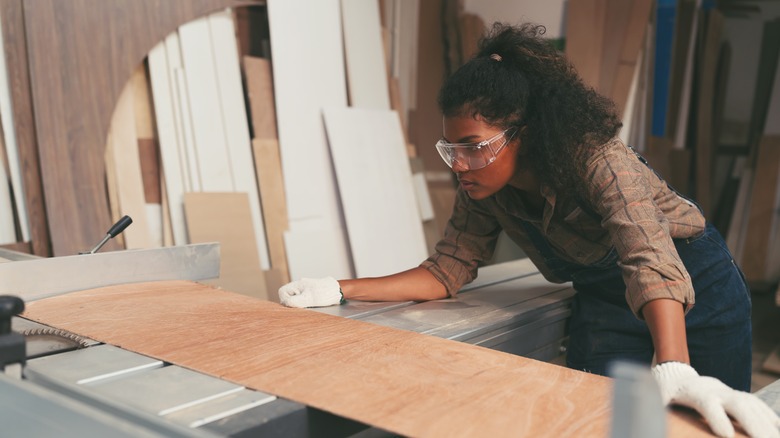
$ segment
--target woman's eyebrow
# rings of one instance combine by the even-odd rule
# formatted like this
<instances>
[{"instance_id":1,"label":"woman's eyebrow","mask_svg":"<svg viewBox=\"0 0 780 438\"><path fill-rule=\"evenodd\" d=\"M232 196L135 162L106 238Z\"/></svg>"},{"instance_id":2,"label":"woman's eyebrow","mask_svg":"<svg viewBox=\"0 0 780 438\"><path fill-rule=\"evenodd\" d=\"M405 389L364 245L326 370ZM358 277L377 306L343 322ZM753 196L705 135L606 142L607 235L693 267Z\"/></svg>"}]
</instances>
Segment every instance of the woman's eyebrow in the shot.
<instances>
[{"instance_id":1,"label":"woman's eyebrow","mask_svg":"<svg viewBox=\"0 0 780 438\"><path fill-rule=\"evenodd\" d=\"M443 136L442 139L450 143L465 143L474 141L480 138L480 136L478 135L470 135L461 138L454 142L451 142L450 140Z\"/></svg>"}]
</instances>

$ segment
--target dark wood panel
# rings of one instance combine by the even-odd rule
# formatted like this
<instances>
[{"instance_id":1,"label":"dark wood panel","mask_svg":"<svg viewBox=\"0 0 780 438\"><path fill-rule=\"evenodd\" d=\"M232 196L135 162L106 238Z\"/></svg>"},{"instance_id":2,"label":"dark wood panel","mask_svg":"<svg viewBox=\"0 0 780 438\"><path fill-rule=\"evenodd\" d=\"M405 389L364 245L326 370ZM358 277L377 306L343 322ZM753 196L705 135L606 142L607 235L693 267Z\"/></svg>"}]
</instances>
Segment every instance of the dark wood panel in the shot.
<instances>
[{"instance_id":1,"label":"dark wood panel","mask_svg":"<svg viewBox=\"0 0 780 438\"><path fill-rule=\"evenodd\" d=\"M34 122L32 99L29 77L26 40L25 36L22 0L0 0L0 18L2 22L4 50L14 118L14 125L25 196L25 203L29 220L32 252L37 256L51 256L51 250L37 144Z\"/></svg>"},{"instance_id":2,"label":"dark wood panel","mask_svg":"<svg viewBox=\"0 0 780 438\"><path fill-rule=\"evenodd\" d=\"M105 185L104 150L110 120L119 92L153 46L181 24L228 6L258 4L254 1L228 0L25 0L23 4L35 120L46 209L48 214L53 255L70 255L92 247L111 225ZM116 249L111 241L105 250Z\"/></svg>"}]
</instances>

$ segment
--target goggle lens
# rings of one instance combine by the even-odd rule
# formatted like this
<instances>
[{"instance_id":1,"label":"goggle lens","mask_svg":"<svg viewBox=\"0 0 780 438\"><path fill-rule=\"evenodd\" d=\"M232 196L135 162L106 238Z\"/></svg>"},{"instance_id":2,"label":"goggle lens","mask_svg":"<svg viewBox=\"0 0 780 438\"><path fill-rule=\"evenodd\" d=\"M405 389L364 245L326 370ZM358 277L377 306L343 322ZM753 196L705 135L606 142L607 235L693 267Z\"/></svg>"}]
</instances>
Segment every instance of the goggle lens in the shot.
<instances>
[{"instance_id":1,"label":"goggle lens","mask_svg":"<svg viewBox=\"0 0 780 438\"><path fill-rule=\"evenodd\" d=\"M493 137L478 143L449 143L442 139L437 142L436 148L444 162L451 168L457 164L458 167L467 170L477 170L485 167L495 161L499 152L510 142L516 131L515 128L510 128ZM503 139L503 141L498 147L494 147L495 143ZM508 135L509 130L513 132Z\"/></svg>"}]
</instances>

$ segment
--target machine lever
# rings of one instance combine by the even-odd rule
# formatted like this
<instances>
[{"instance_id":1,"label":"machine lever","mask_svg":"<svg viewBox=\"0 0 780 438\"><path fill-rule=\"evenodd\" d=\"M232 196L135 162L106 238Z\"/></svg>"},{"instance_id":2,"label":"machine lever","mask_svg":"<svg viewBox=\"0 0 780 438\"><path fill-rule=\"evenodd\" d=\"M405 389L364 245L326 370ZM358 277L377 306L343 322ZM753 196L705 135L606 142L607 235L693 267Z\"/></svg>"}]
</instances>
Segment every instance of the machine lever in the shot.
<instances>
[{"instance_id":1,"label":"machine lever","mask_svg":"<svg viewBox=\"0 0 780 438\"><path fill-rule=\"evenodd\" d=\"M114 237L126 229L133 222L130 216L125 215L110 228L106 235L94 248L87 252L82 252L79 254L93 254L97 252L108 240Z\"/></svg>"}]
</instances>

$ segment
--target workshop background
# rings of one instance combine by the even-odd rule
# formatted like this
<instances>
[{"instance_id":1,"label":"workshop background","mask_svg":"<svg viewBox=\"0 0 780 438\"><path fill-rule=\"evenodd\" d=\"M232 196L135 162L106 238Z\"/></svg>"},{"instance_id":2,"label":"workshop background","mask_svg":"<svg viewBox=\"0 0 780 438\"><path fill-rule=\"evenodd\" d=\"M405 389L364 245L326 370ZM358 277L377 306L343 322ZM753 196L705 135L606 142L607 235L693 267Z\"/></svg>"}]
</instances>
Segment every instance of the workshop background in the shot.
<instances>
[{"instance_id":1,"label":"workshop background","mask_svg":"<svg viewBox=\"0 0 780 438\"><path fill-rule=\"evenodd\" d=\"M755 339L754 391L780 376L780 189L780 69L780 0L551 0L546 2L486 0L340 0L317 1L179 0L0 0L3 53L0 63L0 247L44 257L72 255L90 249L121 216L130 214L134 224L106 245L105 251L219 241L221 245L221 277L210 284L258 298L276 300L276 289L293 278L328 276L339 278L383 275L414 266L430 253L448 218L455 190L453 176L432 147L442 131L435 95L444 78L470 56L482 31L494 21L542 23L549 39L567 53L586 82L614 100L624 119L621 137L647 156L651 164L678 189L694 198L723 235L753 288ZM524 257L521 251L502 237L493 264ZM396 234L374 232L392 226Z\"/></svg>"}]
</instances>

